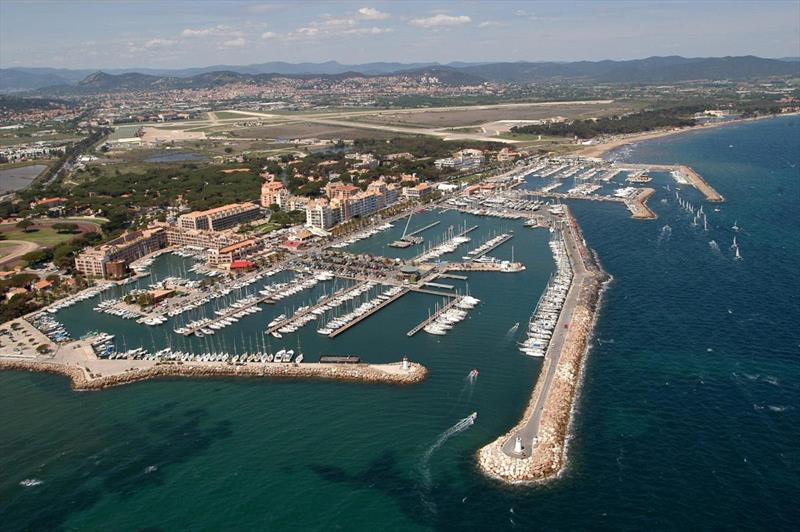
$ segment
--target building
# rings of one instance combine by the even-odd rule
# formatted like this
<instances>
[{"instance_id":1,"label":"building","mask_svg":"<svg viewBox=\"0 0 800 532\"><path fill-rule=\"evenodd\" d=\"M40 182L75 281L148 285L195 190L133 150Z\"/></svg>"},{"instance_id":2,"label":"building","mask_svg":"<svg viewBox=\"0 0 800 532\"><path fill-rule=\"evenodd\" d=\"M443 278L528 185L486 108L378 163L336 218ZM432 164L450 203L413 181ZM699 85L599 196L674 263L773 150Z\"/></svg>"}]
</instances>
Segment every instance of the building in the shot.
<instances>
[{"instance_id":1,"label":"building","mask_svg":"<svg viewBox=\"0 0 800 532\"><path fill-rule=\"evenodd\" d=\"M205 250L217 248L232 244L242 239L239 235L227 233L221 233L198 230L189 230L171 226L166 228L167 236L167 244L171 246L184 247L188 247Z\"/></svg>"},{"instance_id":2,"label":"building","mask_svg":"<svg viewBox=\"0 0 800 532\"><path fill-rule=\"evenodd\" d=\"M161 227L152 229L140 230L127 233L105 244L85 250L76 257L75 262L76 269L88 277L105 278L119 278L127 275L130 263L144 256L159 250L167 246L167 231Z\"/></svg>"},{"instance_id":3,"label":"building","mask_svg":"<svg viewBox=\"0 0 800 532\"><path fill-rule=\"evenodd\" d=\"M481 150L473 149L465 149L454 153L452 157L439 159L434 161L435 166L439 169L450 168L458 171L467 170L478 168L485 162L485 156Z\"/></svg>"},{"instance_id":4,"label":"building","mask_svg":"<svg viewBox=\"0 0 800 532\"><path fill-rule=\"evenodd\" d=\"M203 211L196 211L178 216L178 226L183 229L213 231L222 231L253 220L261 217L261 212L259 206L249 202L241 203L231 204Z\"/></svg>"},{"instance_id":5,"label":"building","mask_svg":"<svg viewBox=\"0 0 800 532\"><path fill-rule=\"evenodd\" d=\"M248 238L220 248L210 250L208 256L208 263L213 266L225 265L229 265L235 261L249 256L263 249L263 241L253 238Z\"/></svg>"},{"instance_id":6,"label":"building","mask_svg":"<svg viewBox=\"0 0 800 532\"><path fill-rule=\"evenodd\" d=\"M66 198L56 197L52 197L50 198L45 198L31 202L30 205L31 208L44 207L50 210L64 206L66 202Z\"/></svg>"},{"instance_id":7,"label":"building","mask_svg":"<svg viewBox=\"0 0 800 532\"><path fill-rule=\"evenodd\" d=\"M432 190L430 186L426 183L420 183L413 187L403 187L403 195L407 198L413 200L422 200L426 198L431 194Z\"/></svg>"},{"instance_id":8,"label":"building","mask_svg":"<svg viewBox=\"0 0 800 532\"><path fill-rule=\"evenodd\" d=\"M325 230L333 226L340 221L340 210L332 208L329 202L324 199L310 201L306 206L306 224L310 226Z\"/></svg>"},{"instance_id":9,"label":"building","mask_svg":"<svg viewBox=\"0 0 800 532\"><path fill-rule=\"evenodd\" d=\"M271 205L276 204L283 208L282 204L289 195L282 182L277 181L267 181L262 185L260 198L261 206L268 209Z\"/></svg>"},{"instance_id":10,"label":"building","mask_svg":"<svg viewBox=\"0 0 800 532\"><path fill-rule=\"evenodd\" d=\"M325 192L327 197L332 200L335 199L345 199L354 196L362 190L355 185L342 183L328 183L325 187Z\"/></svg>"},{"instance_id":11,"label":"building","mask_svg":"<svg viewBox=\"0 0 800 532\"><path fill-rule=\"evenodd\" d=\"M317 200L310 203L306 206L306 224L311 227L326 230L336 224L350 220L354 218L367 216L396 202L399 196L397 187L393 184L388 184L381 178L369 184L365 192L356 186L338 183L333 184L329 183L325 188L331 200Z\"/></svg>"}]
</instances>

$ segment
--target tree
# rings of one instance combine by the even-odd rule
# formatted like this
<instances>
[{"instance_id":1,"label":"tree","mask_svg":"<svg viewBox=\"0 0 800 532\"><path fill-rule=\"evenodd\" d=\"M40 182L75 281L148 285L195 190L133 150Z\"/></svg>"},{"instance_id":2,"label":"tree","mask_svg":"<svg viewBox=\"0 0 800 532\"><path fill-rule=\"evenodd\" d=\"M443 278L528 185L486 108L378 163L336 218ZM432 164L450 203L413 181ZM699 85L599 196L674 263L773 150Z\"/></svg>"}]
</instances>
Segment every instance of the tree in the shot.
<instances>
[{"instance_id":1,"label":"tree","mask_svg":"<svg viewBox=\"0 0 800 532\"><path fill-rule=\"evenodd\" d=\"M63 234L68 233L66 234L71 234L79 232L79 228L78 224L74 223L55 223L52 227L59 233Z\"/></svg>"},{"instance_id":2,"label":"tree","mask_svg":"<svg viewBox=\"0 0 800 532\"><path fill-rule=\"evenodd\" d=\"M27 253L21 256L21 259L26 262L27 266L33 266L41 264L50 261L53 257L53 253L48 249L44 249L42 250L38 250Z\"/></svg>"},{"instance_id":3,"label":"tree","mask_svg":"<svg viewBox=\"0 0 800 532\"><path fill-rule=\"evenodd\" d=\"M29 232L29 228L34 225L34 222L28 219L24 219L18 222L17 221L16 227L20 228L25 233Z\"/></svg>"}]
</instances>

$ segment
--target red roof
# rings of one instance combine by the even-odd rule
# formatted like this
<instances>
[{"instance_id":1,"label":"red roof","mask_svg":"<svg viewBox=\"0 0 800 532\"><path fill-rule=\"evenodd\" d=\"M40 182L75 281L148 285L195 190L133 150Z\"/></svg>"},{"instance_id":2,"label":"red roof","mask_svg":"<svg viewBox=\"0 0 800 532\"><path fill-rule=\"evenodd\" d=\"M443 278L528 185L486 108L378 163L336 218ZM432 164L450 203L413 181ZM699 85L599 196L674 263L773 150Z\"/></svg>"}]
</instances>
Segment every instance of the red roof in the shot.
<instances>
[{"instance_id":1,"label":"red roof","mask_svg":"<svg viewBox=\"0 0 800 532\"><path fill-rule=\"evenodd\" d=\"M235 260L231 262L230 267L232 269L241 269L250 268L254 266L254 263L250 261L246 260Z\"/></svg>"}]
</instances>

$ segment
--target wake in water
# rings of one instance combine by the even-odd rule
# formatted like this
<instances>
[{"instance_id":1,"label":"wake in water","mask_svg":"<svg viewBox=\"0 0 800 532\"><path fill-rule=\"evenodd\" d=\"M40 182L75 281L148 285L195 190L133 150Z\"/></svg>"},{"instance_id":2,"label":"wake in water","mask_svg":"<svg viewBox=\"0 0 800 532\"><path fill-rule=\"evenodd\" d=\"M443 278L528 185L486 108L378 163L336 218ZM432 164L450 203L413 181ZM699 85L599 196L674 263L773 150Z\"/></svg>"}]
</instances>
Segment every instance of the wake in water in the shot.
<instances>
[{"instance_id":1,"label":"wake in water","mask_svg":"<svg viewBox=\"0 0 800 532\"><path fill-rule=\"evenodd\" d=\"M716 254L721 256L721 252L719 246L714 239L709 242L709 245L712 251Z\"/></svg>"},{"instance_id":2,"label":"wake in water","mask_svg":"<svg viewBox=\"0 0 800 532\"><path fill-rule=\"evenodd\" d=\"M469 403L472 398L479 373L478 370L473 368L464 379L464 383L461 389L454 405L450 410L450 412L459 407L466 396L466 402Z\"/></svg>"},{"instance_id":3,"label":"wake in water","mask_svg":"<svg viewBox=\"0 0 800 532\"><path fill-rule=\"evenodd\" d=\"M40 485L44 482L43 481L35 478L31 478L33 479L25 479L23 480L18 484L24 487L32 487Z\"/></svg>"},{"instance_id":4,"label":"wake in water","mask_svg":"<svg viewBox=\"0 0 800 532\"><path fill-rule=\"evenodd\" d=\"M430 466L430 461L434 453L446 443L452 437L466 430L473 425L477 416L477 412L473 412L472 414L460 420L441 434L436 440L425 452L420 463L420 470L422 477L422 485L424 492L422 495L423 502L430 511L436 513L435 505L426 499L425 494L430 491L432 480Z\"/></svg>"},{"instance_id":5,"label":"wake in water","mask_svg":"<svg viewBox=\"0 0 800 532\"><path fill-rule=\"evenodd\" d=\"M661 229L658 238L658 243L660 244L667 241L671 238L672 232L672 228L668 225L664 225Z\"/></svg>"}]
</instances>

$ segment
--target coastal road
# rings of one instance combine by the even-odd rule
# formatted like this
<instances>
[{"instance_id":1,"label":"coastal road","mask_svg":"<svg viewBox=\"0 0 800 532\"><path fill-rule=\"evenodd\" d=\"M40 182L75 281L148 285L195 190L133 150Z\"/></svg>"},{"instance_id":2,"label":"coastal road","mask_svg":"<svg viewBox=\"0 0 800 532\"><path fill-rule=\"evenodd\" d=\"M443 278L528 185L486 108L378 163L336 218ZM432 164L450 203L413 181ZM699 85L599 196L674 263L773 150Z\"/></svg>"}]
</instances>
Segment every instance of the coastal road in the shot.
<instances>
[{"instance_id":1,"label":"coastal road","mask_svg":"<svg viewBox=\"0 0 800 532\"><path fill-rule=\"evenodd\" d=\"M574 277L545 356L545 363L539 378L544 380L535 399L532 415L517 432L513 434L502 446L503 452L510 457L525 458L530 457L534 439L538 437L542 412L555 376L568 331L567 325L571 325L573 314L578 304L584 281L587 276L587 271L573 234L568 228L563 234L566 246L574 271ZM517 435L522 439L523 452L519 454L513 452Z\"/></svg>"}]
</instances>

